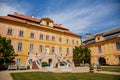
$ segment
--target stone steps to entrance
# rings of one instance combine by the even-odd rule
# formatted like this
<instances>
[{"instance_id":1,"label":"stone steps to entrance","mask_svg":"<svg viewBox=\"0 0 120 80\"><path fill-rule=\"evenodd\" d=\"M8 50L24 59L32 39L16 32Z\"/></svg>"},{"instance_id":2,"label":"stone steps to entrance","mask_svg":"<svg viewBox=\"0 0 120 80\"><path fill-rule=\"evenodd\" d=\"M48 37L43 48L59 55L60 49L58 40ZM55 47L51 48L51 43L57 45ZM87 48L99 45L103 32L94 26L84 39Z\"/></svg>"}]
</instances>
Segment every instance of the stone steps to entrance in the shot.
<instances>
[{"instance_id":1,"label":"stone steps to entrance","mask_svg":"<svg viewBox=\"0 0 120 80\"><path fill-rule=\"evenodd\" d=\"M39 69L39 67L37 65L35 61L33 61L32 64L32 69Z\"/></svg>"}]
</instances>

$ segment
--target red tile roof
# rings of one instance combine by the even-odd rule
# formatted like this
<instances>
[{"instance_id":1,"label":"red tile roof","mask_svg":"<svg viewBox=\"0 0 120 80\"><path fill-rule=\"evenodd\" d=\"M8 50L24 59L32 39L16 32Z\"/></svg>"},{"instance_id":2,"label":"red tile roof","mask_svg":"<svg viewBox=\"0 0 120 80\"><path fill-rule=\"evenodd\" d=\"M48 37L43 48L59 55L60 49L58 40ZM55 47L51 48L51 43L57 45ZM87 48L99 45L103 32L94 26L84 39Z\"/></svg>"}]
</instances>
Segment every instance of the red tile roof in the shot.
<instances>
[{"instance_id":1,"label":"red tile roof","mask_svg":"<svg viewBox=\"0 0 120 80\"><path fill-rule=\"evenodd\" d=\"M16 13L14 14L8 14L8 16L14 17L26 20L31 21L38 23L40 23L40 19L33 18L29 16L27 16L20 14Z\"/></svg>"},{"instance_id":2,"label":"red tile roof","mask_svg":"<svg viewBox=\"0 0 120 80\"><path fill-rule=\"evenodd\" d=\"M64 32L70 34L78 36L81 36L79 35L78 35L68 30L64 30Z\"/></svg>"},{"instance_id":3,"label":"red tile roof","mask_svg":"<svg viewBox=\"0 0 120 80\"><path fill-rule=\"evenodd\" d=\"M16 13L14 14L8 14L8 16L0 16L0 19L4 19L17 22L26 23L28 22L26 21L31 21L35 23L40 24L40 19L38 19L27 16L20 14ZM65 28L59 24L53 24L53 27L56 28L63 30L64 30L64 33L66 33L74 35L79 36L79 35L72 33L74 32L69 31L69 29Z\"/></svg>"},{"instance_id":4,"label":"red tile roof","mask_svg":"<svg viewBox=\"0 0 120 80\"><path fill-rule=\"evenodd\" d=\"M24 20L12 17L8 16L0 16L1 19L5 19L18 22L25 23L28 21Z\"/></svg>"},{"instance_id":5,"label":"red tile roof","mask_svg":"<svg viewBox=\"0 0 120 80\"><path fill-rule=\"evenodd\" d=\"M70 30L66 28L65 28L58 24L54 24L53 27L58 28L64 30Z\"/></svg>"}]
</instances>

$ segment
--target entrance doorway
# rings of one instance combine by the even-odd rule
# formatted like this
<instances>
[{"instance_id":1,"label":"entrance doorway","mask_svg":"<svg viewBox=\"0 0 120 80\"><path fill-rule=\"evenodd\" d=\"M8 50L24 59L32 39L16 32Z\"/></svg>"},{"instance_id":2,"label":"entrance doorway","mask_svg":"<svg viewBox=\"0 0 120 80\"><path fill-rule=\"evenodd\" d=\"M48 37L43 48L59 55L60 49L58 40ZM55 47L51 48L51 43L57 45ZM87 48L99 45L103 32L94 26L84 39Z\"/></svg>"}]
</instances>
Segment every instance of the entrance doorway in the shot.
<instances>
[{"instance_id":1,"label":"entrance doorway","mask_svg":"<svg viewBox=\"0 0 120 80\"><path fill-rule=\"evenodd\" d=\"M45 49L46 53L49 53L49 46L46 46L46 51Z\"/></svg>"},{"instance_id":2,"label":"entrance doorway","mask_svg":"<svg viewBox=\"0 0 120 80\"><path fill-rule=\"evenodd\" d=\"M100 57L99 59L98 57L98 61L100 65L106 65L106 61L104 57Z\"/></svg>"},{"instance_id":3,"label":"entrance doorway","mask_svg":"<svg viewBox=\"0 0 120 80\"><path fill-rule=\"evenodd\" d=\"M52 62L52 59L50 59L48 60L49 66L50 66Z\"/></svg>"}]
</instances>

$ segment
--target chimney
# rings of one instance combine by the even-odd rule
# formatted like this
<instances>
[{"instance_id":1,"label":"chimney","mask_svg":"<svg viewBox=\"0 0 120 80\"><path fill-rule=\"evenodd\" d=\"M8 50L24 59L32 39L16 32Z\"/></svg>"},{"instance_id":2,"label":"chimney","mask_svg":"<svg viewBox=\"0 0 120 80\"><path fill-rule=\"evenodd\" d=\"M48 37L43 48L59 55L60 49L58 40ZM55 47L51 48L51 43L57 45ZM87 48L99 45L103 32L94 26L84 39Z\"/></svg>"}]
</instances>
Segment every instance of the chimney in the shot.
<instances>
[{"instance_id":1,"label":"chimney","mask_svg":"<svg viewBox=\"0 0 120 80\"><path fill-rule=\"evenodd\" d=\"M34 14L33 13L31 17L34 18L35 18Z\"/></svg>"},{"instance_id":2,"label":"chimney","mask_svg":"<svg viewBox=\"0 0 120 80\"><path fill-rule=\"evenodd\" d=\"M88 38L92 35L90 33L86 33L86 38Z\"/></svg>"},{"instance_id":3,"label":"chimney","mask_svg":"<svg viewBox=\"0 0 120 80\"><path fill-rule=\"evenodd\" d=\"M14 12L14 14L18 14L18 12Z\"/></svg>"},{"instance_id":4,"label":"chimney","mask_svg":"<svg viewBox=\"0 0 120 80\"><path fill-rule=\"evenodd\" d=\"M61 26L63 24L58 24Z\"/></svg>"}]
</instances>

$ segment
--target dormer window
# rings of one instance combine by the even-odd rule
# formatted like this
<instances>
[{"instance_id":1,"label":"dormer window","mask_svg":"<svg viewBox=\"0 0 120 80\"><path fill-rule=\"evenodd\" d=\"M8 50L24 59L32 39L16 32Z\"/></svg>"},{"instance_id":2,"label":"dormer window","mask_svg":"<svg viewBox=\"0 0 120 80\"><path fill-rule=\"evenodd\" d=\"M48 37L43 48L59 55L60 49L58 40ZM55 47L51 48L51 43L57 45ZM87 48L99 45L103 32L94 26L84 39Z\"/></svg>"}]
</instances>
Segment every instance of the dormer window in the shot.
<instances>
[{"instance_id":1,"label":"dormer window","mask_svg":"<svg viewBox=\"0 0 120 80\"><path fill-rule=\"evenodd\" d=\"M42 18L40 22L40 24L44 25L45 26L53 27L53 22L54 24L53 20L52 20L49 18Z\"/></svg>"},{"instance_id":2,"label":"dormer window","mask_svg":"<svg viewBox=\"0 0 120 80\"><path fill-rule=\"evenodd\" d=\"M98 37L98 40L100 40L100 37Z\"/></svg>"},{"instance_id":3,"label":"dormer window","mask_svg":"<svg viewBox=\"0 0 120 80\"><path fill-rule=\"evenodd\" d=\"M49 26L49 22L47 20L46 25L47 26Z\"/></svg>"}]
</instances>

